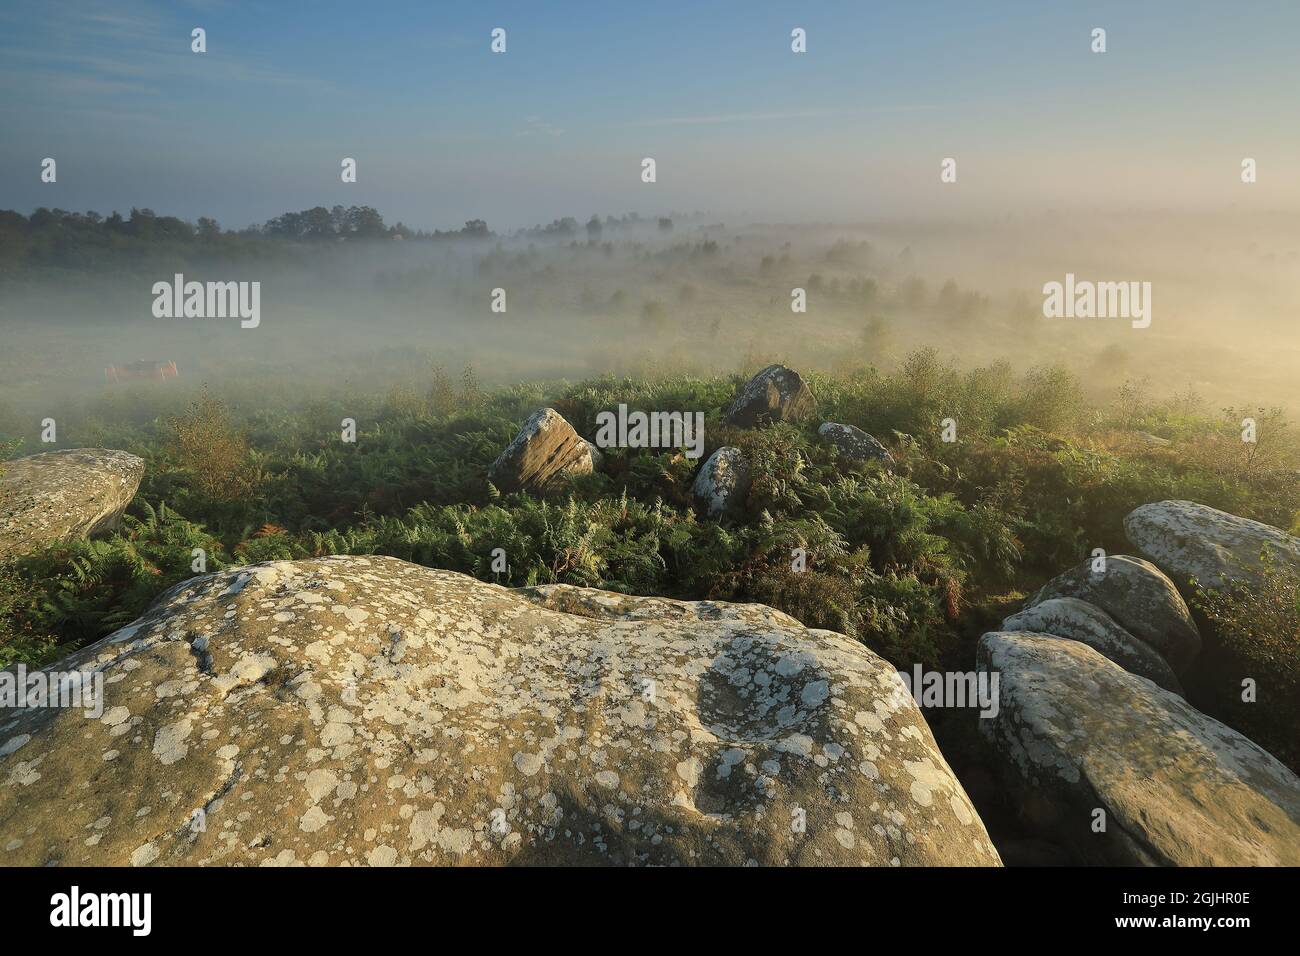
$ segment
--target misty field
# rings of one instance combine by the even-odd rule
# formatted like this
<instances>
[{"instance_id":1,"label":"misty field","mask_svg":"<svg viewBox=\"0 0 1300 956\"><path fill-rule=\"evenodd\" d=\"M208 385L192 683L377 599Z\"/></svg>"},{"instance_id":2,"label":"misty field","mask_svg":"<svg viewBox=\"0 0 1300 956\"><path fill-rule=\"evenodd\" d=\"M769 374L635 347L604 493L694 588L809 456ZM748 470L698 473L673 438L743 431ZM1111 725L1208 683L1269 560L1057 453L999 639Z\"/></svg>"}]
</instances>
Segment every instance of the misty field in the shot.
<instances>
[{"instance_id":1,"label":"misty field","mask_svg":"<svg viewBox=\"0 0 1300 956\"><path fill-rule=\"evenodd\" d=\"M1144 503L1184 499L1300 533L1300 431L1287 422L1296 405L1288 348L1259 346L1286 314L1276 284L1293 257L1243 251L1236 266L1254 277L1258 322L1247 327L1217 320L1210 294L1178 306L1159 296L1149 330L1114 321L1052 323L1023 279L991 263L1026 237L1015 229L989 231L999 243L963 260L925 228L727 227L693 222L559 223L533 234L317 243L231 233L166 240L115 237L65 218L84 240L30 244L7 268L0 361L0 446L6 459L77 446L121 449L145 459L143 483L114 534L49 546L0 564L0 667L47 665L137 619L163 591L202 572L329 555L385 555L511 587L567 583L635 595L761 603L863 643L896 667L971 671L978 641L1049 579L1092 554L1128 552L1123 518ZM1207 647L1183 681L1190 702L1300 768L1295 738L1300 682L1298 581L1279 571L1267 588L1198 595L1190 602ZM502 494L487 471L533 411L551 406L583 436L595 436L598 413L619 407L704 413L704 459L724 445L739 447L753 474L740 508L721 519L700 514L691 489L701 461L677 449L608 448L597 472L573 477L559 495ZM264 289L261 326L245 331L235 320L150 318L148 279L183 272L188 276L259 277ZM947 757L999 841L1020 835L1017 812L986 779L987 752L973 710L929 710L925 714ZM723 416L745 380L777 360L801 371L818 404L816 418L752 430L727 426ZM894 458L891 469L853 466L817 434L819 421L849 423L876 437ZM157 381L106 380L139 359L144 369L175 362L176 377ZM1241 680L1265 672L1272 683L1267 707L1242 703ZM506 312L488 310L494 289L507 290ZM805 294L806 311L791 310L794 288Z\"/></svg>"},{"instance_id":2,"label":"misty field","mask_svg":"<svg viewBox=\"0 0 1300 956\"><path fill-rule=\"evenodd\" d=\"M1296 438L1277 417L1268 419L1269 442L1242 443L1238 421L1179 399L1153 402L1121 389L1108 404L1089 404L1068 372L1048 369L1017 377L1000 365L960 371L931 351L911 352L892 374L865 365L850 373L809 376L823 419L855 423L883 441L896 459L894 472L845 470L811 425L785 424L750 433L719 422L742 377L595 378L580 382L484 387L471 369L430 369L423 386L296 403L288 395L238 394L222 398L202 388L142 383L116 394L64 438L71 444L123 448L146 458L145 479L118 534L52 547L6 564L0 574L0 664L44 664L133 620L166 588L191 576L194 548L204 549L208 572L254 562L342 554L384 554L510 586L567 583L644 595L760 602L862 641L896 665L969 669L976 640L1040 583L1098 548L1124 552L1123 516L1144 502L1186 498L1294 531L1300 507ZM531 411L546 404L560 411L581 434L594 434L597 413L623 402L634 408L702 409L706 416L706 456L723 443L741 447L755 472L742 516L724 522L696 516L690 484L698 463L676 450L609 449L602 473L577 477L562 499L500 494L484 479L489 466ZM1244 661L1209 652L1188 687L1193 699L1296 763L1292 713L1232 706L1239 677L1268 662L1296 680L1300 659L1279 632ZM931 425L948 414L960 422L960 441L946 444ZM966 717L932 717L939 734L967 733ZM346 414L359 422L356 444L340 441L339 423ZM791 571L791 549L807 550L807 570ZM505 574L490 567L496 547L509 557ZM1215 615L1243 614L1243 608L1215 604Z\"/></svg>"}]
</instances>

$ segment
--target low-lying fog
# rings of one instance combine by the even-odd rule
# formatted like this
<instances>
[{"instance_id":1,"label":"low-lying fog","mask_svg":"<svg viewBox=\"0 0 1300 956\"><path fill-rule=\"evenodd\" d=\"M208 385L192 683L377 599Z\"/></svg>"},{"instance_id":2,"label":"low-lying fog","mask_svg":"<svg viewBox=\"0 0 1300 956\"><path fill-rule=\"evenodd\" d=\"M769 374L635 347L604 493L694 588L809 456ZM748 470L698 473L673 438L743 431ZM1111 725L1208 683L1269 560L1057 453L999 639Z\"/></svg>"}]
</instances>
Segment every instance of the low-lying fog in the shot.
<instances>
[{"instance_id":1,"label":"low-lying fog","mask_svg":"<svg viewBox=\"0 0 1300 956\"><path fill-rule=\"evenodd\" d=\"M1153 396L1195 391L1210 405L1299 405L1300 226L1284 215L1223 213L1214 215L1137 212L958 222L883 222L852 227L814 224L737 224L678 218L670 231L651 221L589 236L579 219L576 235L558 238L501 237L475 241L265 242L265 253L188 270L185 280L260 281L260 324L242 329L237 318L156 318L152 286L173 279L174 267L162 261L107 275L91 268L0 283L0 435L37 441L40 419L112 403L123 392L207 386L241 404L360 391L378 392L427 380L434 365L457 377L468 364L483 384L588 376L740 372L778 359L801 368L842 368L868 362L888 368L915 347L932 346L965 366L1007 359L1019 370L1053 362L1068 365L1099 400L1128 380L1146 380ZM1129 318L1048 318L1043 311L1045 283L1065 281L1068 273L1077 281L1150 283L1149 327L1137 328ZM111 385L104 367L141 359L177 362L177 381ZM806 291L806 312L791 311L794 288ZM492 311L493 289L505 290L505 312Z\"/></svg>"}]
</instances>

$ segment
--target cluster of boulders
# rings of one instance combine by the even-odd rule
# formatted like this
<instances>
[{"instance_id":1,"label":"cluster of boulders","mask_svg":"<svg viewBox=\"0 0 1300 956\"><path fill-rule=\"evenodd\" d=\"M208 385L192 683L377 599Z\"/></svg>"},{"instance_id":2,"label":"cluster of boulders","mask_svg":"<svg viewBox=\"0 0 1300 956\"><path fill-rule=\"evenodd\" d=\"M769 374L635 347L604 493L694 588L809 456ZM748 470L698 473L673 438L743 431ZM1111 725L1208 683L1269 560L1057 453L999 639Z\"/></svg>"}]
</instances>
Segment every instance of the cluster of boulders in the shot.
<instances>
[{"instance_id":1,"label":"cluster of boulders","mask_svg":"<svg viewBox=\"0 0 1300 956\"><path fill-rule=\"evenodd\" d=\"M196 577L165 593L140 620L61 662L59 668L103 675L105 700L98 718L67 709L0 716L0 865L307 864L999 865L985 827L892 667L855 640L804 626L765 606L649 599L560 586L515 591L391 558L341 556L257 565Z\"/></svg>"},{"instance_id":2,"label":"cluster of boulders","mask_svg":"<svg viewBox=\"0 0 1300 956\"><path fill-rule=\"evenodd\" d=\"M338 864L999 865L999 853L895 669L861 644L762 606L646 598L560 585L512 590L385 557L339 556L255 565L195 577L169 590L137 621L50 667L102 690L92 709L37 707L0 710L0 865ZM997 704L980 722L1007 794L1032 832L1078 861L1146 865L1300 864L1300 779L1264 749L1188 704L1181 685L1201 649L1201 636L1181 592L1194 580L1220 587L1259 574L1259 550L1300 569L1300 541L1284 532L1189 502L1158 502L1135 510L1125 524L1138 556L1099 556L1054 578L978 644L978 669L999 676ZM142 462L122 452L82 449L8 462L4 480L4 553L101 529L119 518L140 480ZM547 489L599 466L593 451L553 409L542 409L492 468L498 487ZM730 418L758 423L816 409L797 374L773 366L768 387L746 386ZM715 513L723 514L749 478L742 458L721 451L704 463L713 487L729 489ZM860 441L844 426L822 427L829 441Z\"/></svg>"},{"instance_id":3,"label":"cluster of boulders","mask_svg":"<svg viewBox=\"0 0 1300 956\"><path fill-rule=\"evenodd\" d=\"M725 415L723 424L737 428L752 428L784 421L796 422L808 419L817 413L817 401L799 373L783 365L776 364L763 369L747 382ZM734 446L721 446L705 463L698 473L693 488L693 496L700 511L711 517L728 517L742 512L749 488L749 467L741 450ZM875 463L892 469L894 461L888 450L873 437L854 425L825 421L818 429L819 436L836 450L840 461L849 469Z\"/></svg>"},{"instance_id":4,"label":"cluster of boulders","mask_svg":"<svg viewBox=\"0 0 1300 956\"><path fill-rule=\"evenodd\" d=\"M0 468L0 561L22 555L38 548L110 530L116 526L139 487L144 471L143 459L123 451L98 448L79 448L44 453L4 462Z\"/></svg>"},{"instance_id":5,"label":"cluster of boulders","mask_svg":"<svg viewBox=\"0 0 1300 956\"><path fill-rule=\"evenodd\" d=\"M979 641L978 667L1000 677L1000 710L981 724L1024 821L1037 834L1068 848L1077 859L1094 863L1201 865L1300 865L1300 778L1250 739L1189 705L1180 683L1201 650L1201 636L1181 592L1195 582L1220 588L1258 573L1261 547L1300 569L1300 541L1276 529L1191 502L1167 501L1138 507L1124 522L1130 542L1146 558L1121 555L1098 557L1063 573L1030 597L1024 608Z\"/></svg>"},{"instance_id":6,"label":"cluster of boulders","mask_svg":"<svg viewBox=\"0 0 1300 956\"><path fill-rule=\"evenodd\" d=\"M554 408L544 408L534 413L489 469L488 480L502 492L524 491L543 495L562 491L570 477L600 470L603 458L595 445L583 438ZM740 391L723 417L724 426L748 430L780 422L801 422L816 414L818 403L799 372L776 363L755 374ZM698 469L692 487L692 496L699 513L716 518L735 517L743 512L750 487L750 468L741 449L726 444L716 449ZM879 441L854 425L826 421L819 427L819 436L837 451L838 460L849 470L875 464L890 470L895 464L892 455Z\"/></svg>"}]
</instances>

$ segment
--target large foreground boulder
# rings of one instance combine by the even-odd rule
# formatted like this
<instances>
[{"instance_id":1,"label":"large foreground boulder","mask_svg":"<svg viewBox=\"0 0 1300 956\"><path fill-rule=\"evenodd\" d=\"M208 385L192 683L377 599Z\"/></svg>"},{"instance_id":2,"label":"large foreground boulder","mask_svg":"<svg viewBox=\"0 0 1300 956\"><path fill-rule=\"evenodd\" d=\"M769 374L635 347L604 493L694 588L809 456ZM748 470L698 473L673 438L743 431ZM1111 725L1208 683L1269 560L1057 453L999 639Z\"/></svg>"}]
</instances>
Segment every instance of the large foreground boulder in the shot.
<instances>
[{"instance_id":1,"label":"large foreground boulder","mask_svg":"<svg viewBox=\"0 0 1300 956\"><path fill-rule=\"evenodd\" d=\"M1201 648L1201 638L1185 602L1171 580L1151 563L1131 556L1113 555L1106 558L1105 571L1095 572L1091 560L1085 561L1048 582L1025 603L1028 608L1054 598L1074 597L1099 607L1131 634L1160 653L1176 672L1182 673L1198 655Z\"/></svg>"},{"instance_id":2,"label":"large foreground boulder","mask_svg":"<svg viewBox=\"0 0 1300 956\"><path fill-rule=\"evenodd\" d=\"M741 449L731 446L723 446L712 454L700 468L693 483L692 490L693 499L697 508L709 517L735 516L743 511L752 480L750 469Z\"/></svg>"},{"instance_id":3,"label":"large foreground boulder","mask_svg":"<svg viewBox=\"0 0 1300 956\"><path fill-rule=\"evenodd\" d=\"M858 427L848 424L825 422L818 428L818 434L822 439L835 446L840 457L851 464L859 466L877 462L886 469L892 469L895 463L891 454L878 440Z\"/></svg>"},{"instance_id":4,"label":"large foreground boulder","mask_svg":"<svg viewBox=\"0 0 1300 956\"><path fill-rule=\"evenodd\" d=\"M816 401L799 373L783 365L775 364L760 371L749 380L730 407L724 419L725 424L736 427L749 428L782 421L800 421L816 411Z\"/></svg>"},{"instance_id":5,"label":"large foreground boulder","mask_svg":"<svg viewBox=\"0 0 1300 956\"><path fill-rule=\"evenodd\" d=\"M38 548L115 528L138 489L144 472L144 460L125 451L97 448L80 448L45 453L0 463L0 561L21 555Z\"/></svg>"},{"instance_id":6,"label":"large foreground boulder","mask_svg":"<svg viewBox=\"0 0 1300 956\"><path fill-rule=\"evenodd\" d=\"M1184 692L1171 667L1158 653L1126 631L1100 608L1079 599L1066 597L1050 599L1022 610L1002 621L1002 630L1014 632L1037 632L1079 641L1093 648L1128 671L1147 678L1167 689L1184 696Z\"/></svg>"},{"instance_id":7,"label":"large foreground boulder","mask_svg":"<svg viewBox=\"0 0 1300 956\"><path fill-rule=\"evenodd\" d=\"M561 488L568 476L593 472L596 466L598 452L594 446L582 439L567 421L554 409L547 407L535 412L525 423L517 435L490 467L488 477L490 482L503 492L527 491L545 493Z\"/></svg>"},{"instance_id":8,"label":"large foreground boulder","mask_svg":"<svg viewBox=\"0 0 1300 956\"><path fill-rule=\"evenodd\" d=\"M728 864L998 864L987 833L893 668L857 642L826 631L809 631L782 613L756 605L690 604L556 588L519 592L389 558L337 557L257 565L196 578L165 593L143 618L57 666L96 671L105 677L104 711L98 721L68 710L24 711L0 724L0 862L4 864Z\"/></svg>"},{"instance_id":9,"label":"large foreground boulder","mask_svg":"<svg viewBox=\"0 0 1300 956\"><path fill-rule=\"evenodd\" d=\"M978 649L979 667L1000 674L1000 709L995 718L981 721L981 728L1004 763L1005 778L1018 790L1023 819L1046 839L1069 846L1083 862L1126 865L1300 865L1300 779L1276 759L1242 735L1194 709L1181 698L1127 672L1083 643L1037 634L995 632L983 636Z\"/></svg>"},{"instance_id":10,"label":"large foreground boulder","mask_svg":"<svg viewBox=\"0 0 1300 956\"><path fill-rule=\"evenodd\" d=\"M1136 550L1158 566L1183 587L1194 577L1203 587L1224 588L1239 579L1250 585L1260 583L1261 553L1267 551L1279 567L1300 573L1300 539L1271 526L1190 501L1170 500L1141 505L1124 519L1126 535Z\"/></svg>"}]
</instances>

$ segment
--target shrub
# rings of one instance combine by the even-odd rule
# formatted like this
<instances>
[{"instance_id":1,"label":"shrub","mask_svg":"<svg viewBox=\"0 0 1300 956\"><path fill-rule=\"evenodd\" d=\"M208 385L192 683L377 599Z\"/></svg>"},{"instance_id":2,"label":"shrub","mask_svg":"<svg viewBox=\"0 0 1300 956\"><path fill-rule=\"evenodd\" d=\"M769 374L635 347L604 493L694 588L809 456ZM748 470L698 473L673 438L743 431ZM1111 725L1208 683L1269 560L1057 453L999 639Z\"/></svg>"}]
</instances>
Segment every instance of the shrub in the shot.
<instances>
[{"instance_id":1,"label":"shrub","mask_svg":"<svg viewBox=\"0 0 1300 956\"><path fill-rule=\"evenodd\" d=\"M181 418L168 420L163 398L143 402L123 392L94 406L99 443L133 450L149 458L144 480L120 533L103 540L62 545L0 566L0 663L45 662L136 617L162 589L189 576L192 548L205 548L210 571L235 563L341 554L385 554L511 586L558 582L671 598L762 601L806 623L854 636L898 666L969 667L980 629L1001 619L1008 595L1036 585L1096 547L1124 551L1123 515L1149 501L1182 497L1286 528L1300 512L1295 439L1269 420L1263 454L1241 468L1239 435L1230 420L1206 418L1189 402L1140 402L1094 427L1081 416L1076 382L1048 368L1018 379L1005 362L963 371L932 350L920 350L891 373L865 365L840 373L807 375L822 412L810 421L742 431L720 425L739 382L727 375L618 378L483 389L469 372L459 380L438 370L388 394L347 394L316 402L268 394L244 420L206 394ZM708 453L723 443L741 446L754 478L744 515L726 523L696 517L690 487L701 462L673 449L608 449L602 472L574 479L564 501L490 492L486 469L534 409L552 404L586 437L594 436L596 414L624 402L633 410L704 412ZM887 444L898 463L892 474L873 467L847 474L815 429L824 418L858 425ZM1175 449L1151 449L1115 429L1139 428L1176 438ZM366 423L363 442L345 446L336 431L344 414ZM938 441L938 421L950 415L960 422L957 444ZM753 345L748 372L783 359ZM494 573L491 554L498 546L507 552L508 571ZM1234 719L1265 721L1268 702ZM805 549L806 570L791 567L794 548ZM1273 679L1255 656L1248 667ZM1251 733L1265 743L1270 726Z\"/></svg>"},{"instance_id":2,"label":"shrub","mask_svg":"<svg viewBox=\"0 0 1300 956\"><path fill-rule=\"evenodd\" d=\"M1202 677L1202 691L1208 696L1207 709L1241 731L1296 771L1300 773L1300 660L1300 573L1278 567L1266 552L1260 582L1238 582L1226 590L1210 590L1197 586L1192 603L1211 625L1214 639L1198 669ZM1258 697L1256 701L1243 701L1243 680L1253 680Z\"/></svg>"},{"instance_id":3,"label":"shrub","mask_svg":"<svg viewBox=\"0 0 1300 956\"><path fill-rule=\"evenodd\" d=\"M201 495L215 502L234 502L245 501L254 495L261 482L261 476L251 459L248 442L231 424L225 403L206 394L192 404L186 415L172 419L170 423L175 453Z\"/></svg>"},{"instance_id":4,"label":"shrub","mask_svg":"<svg viewBox=\"0 0 1300 956\"><path fill-rule=\"evenodd\" d=\"M137 618L162 591L193 575L194 548L204 549L208 571L224 567L222 546L200 527L163 507L156 510L144 503L142 518L125 515L121 532L106 540L78 541L46 548L0 566L0 668L22 660L30 664L46 664L61 652L98 639Z\"/></svg>"}]
</instances>

